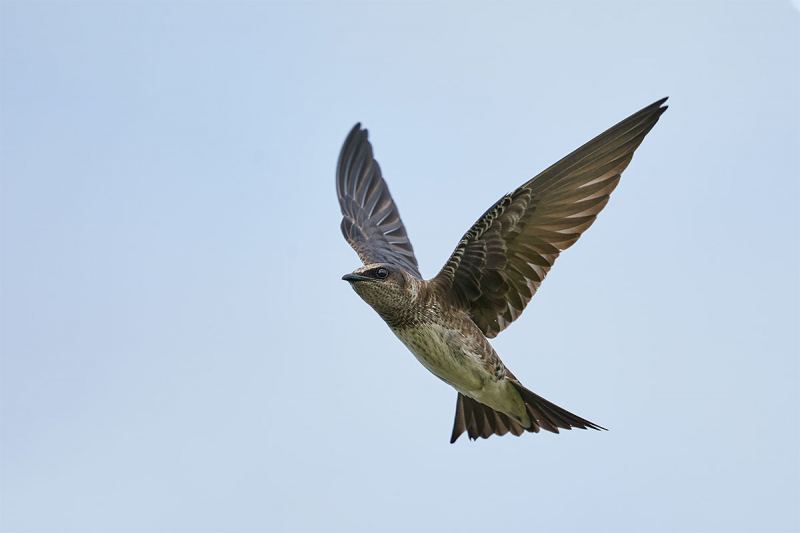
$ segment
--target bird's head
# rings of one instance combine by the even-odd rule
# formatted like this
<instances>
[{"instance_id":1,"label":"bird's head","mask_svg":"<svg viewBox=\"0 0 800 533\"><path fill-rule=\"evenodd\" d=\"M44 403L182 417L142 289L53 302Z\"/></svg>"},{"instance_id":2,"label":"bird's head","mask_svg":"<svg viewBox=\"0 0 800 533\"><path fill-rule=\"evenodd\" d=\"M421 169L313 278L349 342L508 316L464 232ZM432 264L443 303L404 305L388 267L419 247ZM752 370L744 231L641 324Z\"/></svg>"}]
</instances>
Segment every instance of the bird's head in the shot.
<instances>
[{"instance_id":1,"label":"bird's head","mask_svg":"<svg viewBox=\"0 0 800 533\"><path fill-rule=\"evenodd\" d=\"M357 294L387 320L392 317L407 310L413 303L418 293L420 281L399 267L384 263L375 263L366 265L342 277L343 280L348 281Z\"/></svg>"}]
</instances>

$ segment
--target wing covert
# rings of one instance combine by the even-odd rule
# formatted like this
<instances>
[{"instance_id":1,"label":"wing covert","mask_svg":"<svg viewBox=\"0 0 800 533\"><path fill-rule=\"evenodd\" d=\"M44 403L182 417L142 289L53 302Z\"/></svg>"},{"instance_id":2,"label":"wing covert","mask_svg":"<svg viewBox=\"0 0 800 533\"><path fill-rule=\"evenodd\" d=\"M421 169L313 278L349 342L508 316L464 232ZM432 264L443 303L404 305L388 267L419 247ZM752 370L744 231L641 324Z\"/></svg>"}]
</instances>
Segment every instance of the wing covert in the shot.
<instances>
[{"instance_id":1,"label":"wing covert","mask_svg":"<svg viewBox=\"0 0 800 533\"><path fill-rule=\"evenodd\" d=\"M494 337L520 315L553 265L560 252L570 247L593 222L606 203L637 148L665 110L664 98L642 109L582 146L495 203L466 233L440 272L432 281L436 289L450 298L451 302L466 309L475 323L487 337Z\"/></svg>"},{"instance_id":2,"label":"wing covert","mask_svg":"<svg viewBox=\"0 0 800 533\"><path fill-rule=\"evenodd\" d=\"M357 253L364 264L377 263L388 263L401 266L417 277L421 277L415 255L398 210L392 198L378 163L374 158L367 131L359 123L354 126L348 135L341 150L337 166L336 188L342 214L341 230L345 238Z\"/></svg>"}]
</instances>

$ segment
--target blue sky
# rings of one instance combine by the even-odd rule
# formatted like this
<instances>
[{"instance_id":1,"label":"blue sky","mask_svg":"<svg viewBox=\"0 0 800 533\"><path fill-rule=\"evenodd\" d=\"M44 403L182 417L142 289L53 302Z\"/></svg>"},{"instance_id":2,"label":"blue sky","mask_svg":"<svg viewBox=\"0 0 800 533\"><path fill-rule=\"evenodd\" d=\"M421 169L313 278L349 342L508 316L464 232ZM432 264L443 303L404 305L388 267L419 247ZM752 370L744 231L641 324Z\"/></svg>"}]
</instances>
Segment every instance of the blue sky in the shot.
<instances>
[{"instance_id":1,"label":"blue sky","mask_svg":"<svg viewBox=\"0 0 800 533\"><path fill-rule=\"evenodd\" d=\"M0 532L283 531L794 531L800 528L800 338L799 227L800 19L791 2L644 2L533 4L398 3L0 2ZM670 108L642 145L599 221L558 262L524 315L493 342L505 362L530 388L611 431L530 435L448 444L456 394L422 367L340 277L359 263L340 235L333 173L340 143L356 120L365 123L425 274L434 276L466 229L497 198L633 111L669 94Z\"/></svg>"}]
</instances>

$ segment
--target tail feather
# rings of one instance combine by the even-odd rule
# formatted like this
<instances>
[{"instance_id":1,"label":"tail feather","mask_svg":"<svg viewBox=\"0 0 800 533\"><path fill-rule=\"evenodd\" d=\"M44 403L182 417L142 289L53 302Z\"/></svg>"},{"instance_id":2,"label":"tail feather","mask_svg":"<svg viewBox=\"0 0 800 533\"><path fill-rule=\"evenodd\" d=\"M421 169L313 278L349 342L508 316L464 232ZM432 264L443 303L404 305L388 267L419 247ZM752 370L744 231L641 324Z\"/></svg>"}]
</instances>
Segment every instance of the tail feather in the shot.
<instances>
[{"instance_id":1,"label":"tail feather","mask_svg":"<svg viewBox=\"0 0 800 533\"><path fill-rule=\"evenodd\" d=\"M539 421L546 419L552 427L547 427L544 423L540 422L543 428L558 434L558 428L563 428L568 430L574 428L584 429L607 430L605 428L578 416L558 406L527 389L521 385L517 385L517 389L520 393L524 401L529 412L533 412L535 418Z\"/></svg>"},{"instance_id":2,"label":"tail feather","mask_svg":"<svg viewBox=\"0 0 800 533\"><path fill-rule=\"evenodd\" d=\"M510 431L513 435L518 436L522 435L525 431L524 427L517 422L513 419L506 416L507 415L502 415L507 421L508 419Z\"/></svg>"},{"instance_id":3,"label":"tail feather","mask_svg":"<svg viewBox=\"0 0 800 533\"><path fill-rule=\"evenodd\" d=\"M458 394L454 424L450 442L454 443L465 430L470 440L474 440L479 437L487 438L493 435L503 435L509 432L518 436L526 431L538 433L542 429L555 433L559 433L559 428L568 430L574 428L586 429L605 430L605 428L578 416L558 406L527 389L520 384L514 383L524 402L531 421L530 427L524 428L518 421L479 402L460 393Z\"/></svg>"},{"instance_id":4,"label":"tail feather","mask_svg":"<svg viewBox=\"0 0 800 533\"><path fill-rule=\"evenodd\" d=\"M458 393L457 400L454 424L450 442L454 443L459 436L466 430L466 422L463 404L464 400L464 396L460 393Z\"/></svg>"},{"instance_id":5,"label":"tail feather","mask_svg":"<svg viewBox=\"0 0 800 533\"><path fill-rule=\"evenodd\" d=\"M504 416L496 411L493 411L495 422L495 434L499 435L503 435L509 432L509 429L505 421L503 420Z\"/></svg>"}]
</instances>

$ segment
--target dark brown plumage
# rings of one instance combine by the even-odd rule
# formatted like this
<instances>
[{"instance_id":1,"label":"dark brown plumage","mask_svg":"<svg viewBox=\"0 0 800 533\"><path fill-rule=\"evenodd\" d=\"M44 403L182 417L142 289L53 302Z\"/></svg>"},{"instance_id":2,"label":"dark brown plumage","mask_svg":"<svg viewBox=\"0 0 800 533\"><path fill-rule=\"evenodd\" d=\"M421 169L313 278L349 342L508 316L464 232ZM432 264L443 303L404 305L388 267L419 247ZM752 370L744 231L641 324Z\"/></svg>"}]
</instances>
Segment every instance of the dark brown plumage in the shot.
<instances>
[{"instance_id":1,"label":"dark brown plumage","mask_svg":"<svg viewBox=\"0 0 800 533\"><path fill-rule=\"evenodd\" d=\"M458 392L454 425L450 442L454 443L461 434L466 431L470 439L487 438L494 434L501 436L509 432L517 436L521 435L526 429L521 426L512 418ZM517 380L513 381L522 397L531 420L532 425L527 431L537 433L541 428L554 433L559 433L559 428L568 429L576 428L605 430L605 428L582 418L548 401L522 386Z\"/></svg>"},{"instance_id":2,"label":"dark brown plumage","mask_svg":"<svg viewBox=\"0 0 800 533\"><path fill-rule=\"evenodd\" d=\"M606 203L637 148L667 107L660 107L667 99L661 99L611 128L497 201L466 233L441 271L433 280L438 290L469 310L470 315L487 337L493 338L520 315L561 252L571 246L593 222Z\"/></svg>"},{"instance_id":3,"label":"dark brown plumage","mask_svg":"<svg viewBox=\"0 0 800 533\"><path fill-rule=\"evenodd\" d=\"M347 137L340 154L337 169L337 192L343 216L341 228L343 234L365 264L374 263L392 263L402 266L417 277L421 277L415 255L398 210L389 192L388 187L382 176L378 162L374 159L367 131L360 128L360 124L356 124Z\"/></svg>"},{"instance_id":4,"label":"dark brown plumage","mask_svg":"<svg viewBox=\"0 0 800 533\"><path fill-rule=\"evenodd\" d=\"M411 244L373 153L365 131L357 124L346 138L337 166L337 191L343 216L341 231L366 265L345 277L361 297L375 309L426 368L459 391L451 443L465 430L471 439L544 429L558 434L559 428L604 429L563 409L526 389L506 367L488 342L521 314L561 252L571 246L593 222L606 203L638 146L666 109L664 98L630 116L497 201L470 227L438 275L427 282L421 278Z\"/></svg>"}]
</instances>

